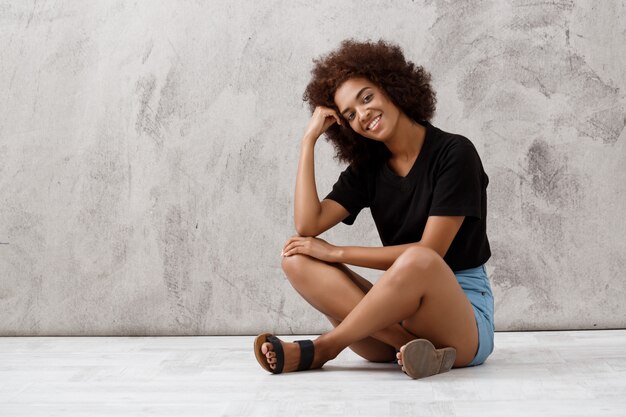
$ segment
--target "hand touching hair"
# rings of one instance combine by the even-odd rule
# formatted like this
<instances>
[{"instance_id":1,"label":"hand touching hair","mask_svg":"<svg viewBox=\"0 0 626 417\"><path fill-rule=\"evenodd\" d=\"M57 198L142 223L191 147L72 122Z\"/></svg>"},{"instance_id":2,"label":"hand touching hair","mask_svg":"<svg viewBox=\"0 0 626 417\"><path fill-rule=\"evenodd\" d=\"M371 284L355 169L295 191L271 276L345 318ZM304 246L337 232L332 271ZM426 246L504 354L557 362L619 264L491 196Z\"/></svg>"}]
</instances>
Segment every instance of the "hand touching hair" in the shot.
<instances>
[{"instance_id":1,"label":"hand touching hair","mask_svg":"<svg viewBox=\"0 0 626 417\"><path fill-rule=\"evenodd\" d=\"M335 90L346 80L356 77L363 77L380 87L397 107L410 118L416 121L430 121L435 111L436 103L436 95L430 84L431 76L424 68L406 60L400 47L382 40L375 42L359 42L349 39L343 41L339 48L315 60L311 79L303 95L303 100L308 102L312 113L317 106L329 107L340 113L334 101ZM326 132L327 137L334 144L337 159L341 161L361 165L381 162L389 156L389 152L384 144L370 140L354 132L347 122L341 125L333 124Z\"/></svg>"}]
</instances>

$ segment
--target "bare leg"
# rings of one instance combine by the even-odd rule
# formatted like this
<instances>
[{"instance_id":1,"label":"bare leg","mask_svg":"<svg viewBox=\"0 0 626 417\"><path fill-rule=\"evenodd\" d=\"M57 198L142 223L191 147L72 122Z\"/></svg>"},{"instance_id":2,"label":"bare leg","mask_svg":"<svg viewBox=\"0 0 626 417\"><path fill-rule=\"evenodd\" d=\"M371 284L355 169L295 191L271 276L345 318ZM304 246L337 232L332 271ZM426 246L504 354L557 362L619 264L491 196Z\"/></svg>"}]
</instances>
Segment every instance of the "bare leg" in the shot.
<instances>
[{"instance_id":1,"label":"bare leg","mask_svg":"<svg viewBox=\"0 0 626 417\"><path fill-rule=\"evenodd\" d=\"M404 319L406 327L423 337L429 339L436 347L451 346L457 348L457 357L454 366L466 366L475 355L478 344L478 336L472 307L456 280L455 276L440 256L430 249L422 247L415 247L404 252L337 327L314 340L315 355L311 369L319 368L326 362L334 358L349 345L390 326ZM285 350L285 361L284 372L296 370L299 358L299 349L296 344L282 343ZM270 363L275 360L270 343L265 343L262 348Z\"/></svg>"},{"instance_id":2,"label":"bare leg","mask_svg":"<svg viewBox=\"0 0 626 417\"><path fill-rule=\"evenodd\" d=\"M283 259L283 270L294 288L301 296L315 308L324 314L332 324L336 327L362 299L373 286L371 282L362 277L342 264L329 264L305 255L295 255ZM418 337L409 332L399 324L394 324L350 345L351 350L366 359L375 362L388 362L396 359L396 349Z\"/></svg>"}]
</instances>

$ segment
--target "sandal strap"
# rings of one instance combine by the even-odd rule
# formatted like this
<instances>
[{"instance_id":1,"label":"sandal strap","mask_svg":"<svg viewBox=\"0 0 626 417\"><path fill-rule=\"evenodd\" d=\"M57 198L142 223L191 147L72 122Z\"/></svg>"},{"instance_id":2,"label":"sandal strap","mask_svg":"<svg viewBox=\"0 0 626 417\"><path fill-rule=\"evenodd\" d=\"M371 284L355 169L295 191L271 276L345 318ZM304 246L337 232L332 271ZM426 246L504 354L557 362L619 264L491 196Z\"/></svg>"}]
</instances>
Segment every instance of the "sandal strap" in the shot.
<instances>
[{"instance_id":1,"label":"sandal strap","mask_svg":"<svg viewBox=\"0 0 626 417\"><path fill-rule=\"evenodd\" d=\"M306 370L310 369L313 361L314 355L314 344L312 340L298 340L294 341L300 345L300 359L298 369L298 371Z\"/></svg>"},{"instance_id":2,"label":"sandal strap","mask_svg":"<svg viewBox=\"0 0 626 417\"><path fill-rule=\"evenodd\" d=\"M267 336L266 340L271 343L276 354L276 365L275 369L270 369L271 372L277 374L282 373L284 364L284 352L280 340L275 336Z\"/></svg>"}]
</instances>

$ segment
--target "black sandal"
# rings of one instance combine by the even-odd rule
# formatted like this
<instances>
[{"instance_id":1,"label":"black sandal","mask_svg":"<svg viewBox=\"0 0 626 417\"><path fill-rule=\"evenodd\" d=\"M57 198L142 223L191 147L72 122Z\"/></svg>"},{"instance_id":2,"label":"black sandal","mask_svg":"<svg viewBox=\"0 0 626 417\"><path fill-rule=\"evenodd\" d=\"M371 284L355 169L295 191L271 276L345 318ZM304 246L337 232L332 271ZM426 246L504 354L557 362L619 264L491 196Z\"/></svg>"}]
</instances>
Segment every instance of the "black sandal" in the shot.
<instances>
[{"instance_id":1,"label":"black sandal","mask_svg":"<svg viewBox=\"0 0 626 417\"><path fill-rule=\"evenodd\" d=\"M276 374L282 373L284 364L284 352L280 340L275 336L269 333L264 333L257 336L254 342L255 357L260 365L269 372ZM300 359L297 371L308 370L312 364L314 356L314 345L313 340L298 340L293 342L300 344ZM276 366L273 370L267 361L267 357L262 353L261 346L267 342L271 343L276 354Z\"/></svg>"}]
</instances>

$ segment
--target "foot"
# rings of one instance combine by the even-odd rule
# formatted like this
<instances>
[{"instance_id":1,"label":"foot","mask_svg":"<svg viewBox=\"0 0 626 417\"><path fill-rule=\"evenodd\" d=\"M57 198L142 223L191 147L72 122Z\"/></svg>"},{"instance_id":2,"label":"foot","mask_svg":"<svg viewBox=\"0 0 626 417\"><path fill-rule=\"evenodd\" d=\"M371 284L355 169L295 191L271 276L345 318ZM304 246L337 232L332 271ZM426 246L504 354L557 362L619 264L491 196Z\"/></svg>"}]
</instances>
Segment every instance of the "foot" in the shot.
<instances>
[{"instance_id":1,"label":"foot","mask_svg":"<svg viewBox=\"0 0 626 417\"><path fill-rule=\"evenodd\" d=\"M452 347L448 347L437 349L428 340L422 339L416 339L402 346L396 355L397 361L403 372L412 378L417 379L447 372L453 367L456 357L456 349ZM409 362L408 366L404 360L406 355Z\"/></svg>"},{"instance_id":2,"label":"foot","mask_svg":"<svg viewBox=\"0 0 626 417\"><path fill-rule=\"evenodd\" d=\"M298 343L292 342L285 342L281 340L280 342L282 346L284 354L284 358L283 373L288 372L297 371L300 359L300 347ZM314 357L310 369L316 369L320 368L329 360L334 358L329 357L319 345L315 339L314 342ZM262 352L266 357L267 362L272 369L276 369L276 354L271 343L267 342L264 342L261 347Z\"/></svg>"}]
</instances>

